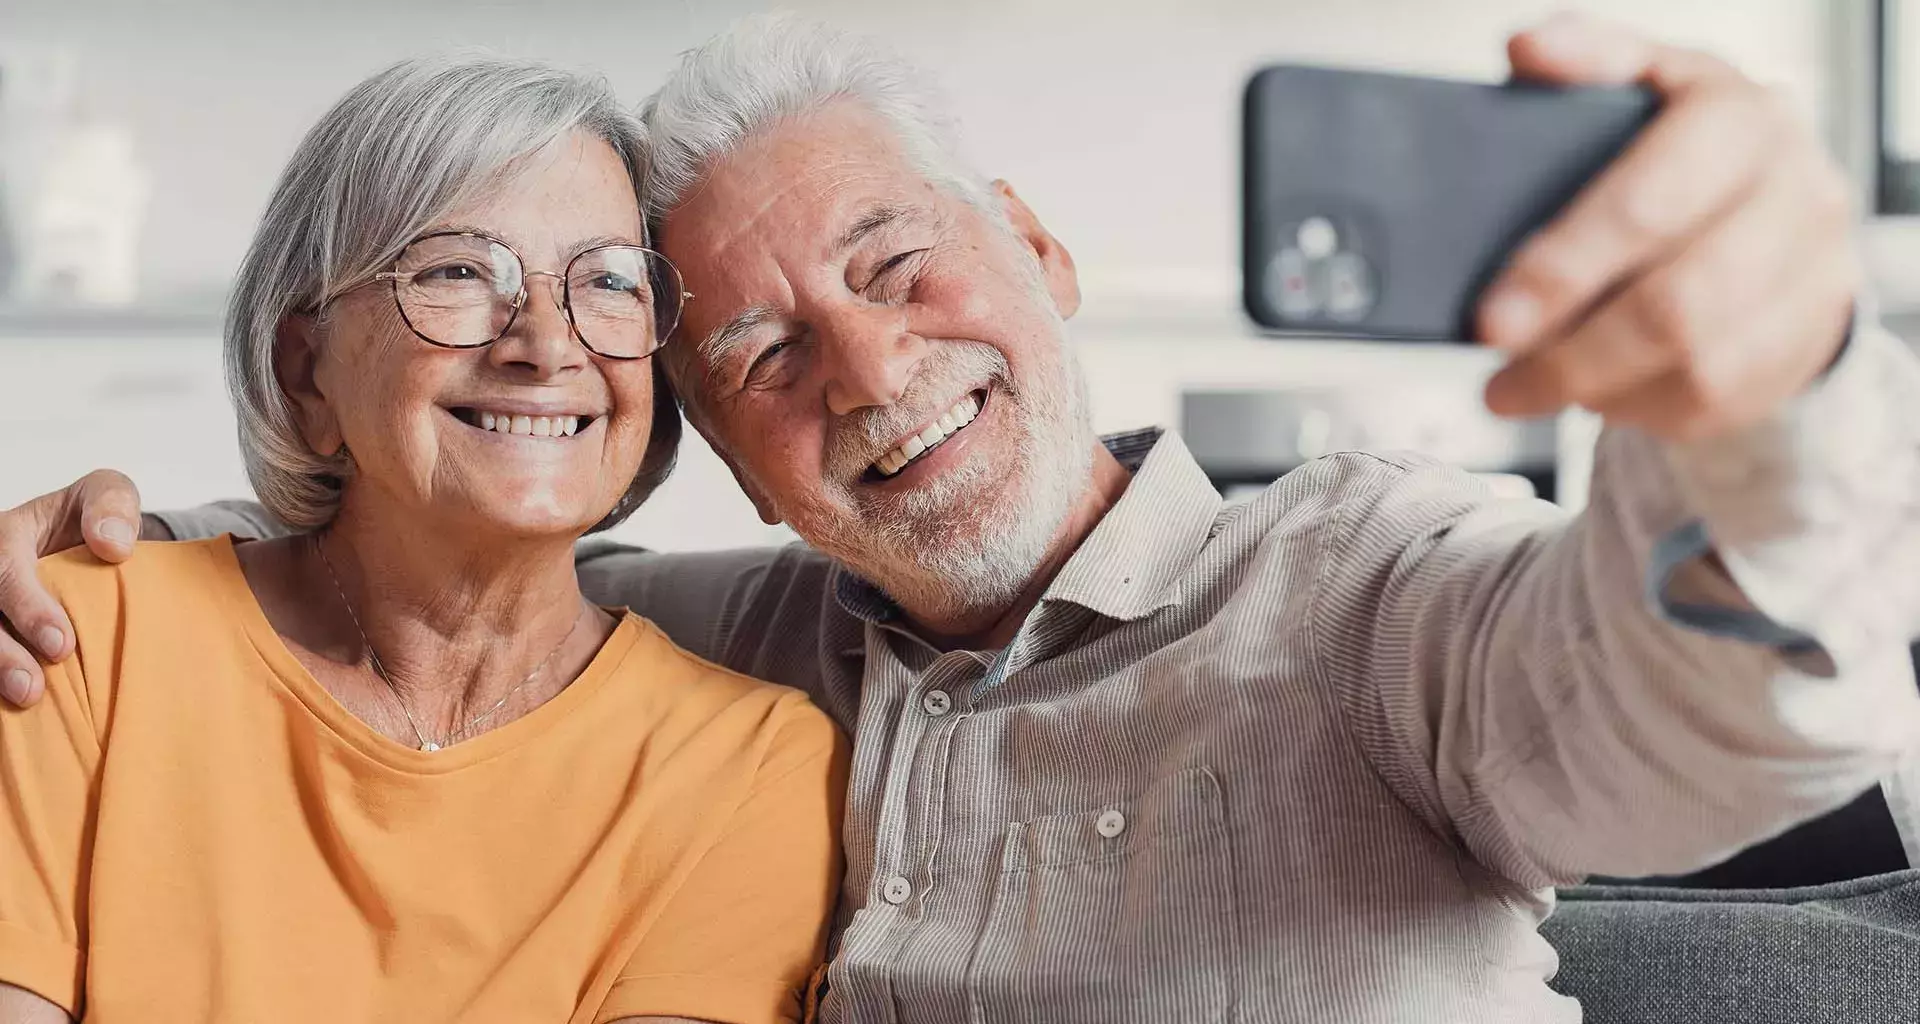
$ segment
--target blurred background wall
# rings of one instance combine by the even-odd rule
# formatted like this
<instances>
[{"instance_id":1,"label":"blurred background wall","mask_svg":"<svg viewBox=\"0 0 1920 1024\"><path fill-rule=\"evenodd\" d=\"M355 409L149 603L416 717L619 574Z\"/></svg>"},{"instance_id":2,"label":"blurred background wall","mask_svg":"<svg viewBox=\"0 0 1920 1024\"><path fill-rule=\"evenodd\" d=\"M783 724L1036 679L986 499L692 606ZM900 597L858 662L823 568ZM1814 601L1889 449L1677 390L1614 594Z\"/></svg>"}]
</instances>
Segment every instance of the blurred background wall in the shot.
<instances>
[{"instance_id":1,"label":"blurred background wall","mask_svg":"<svg viewBox=\"0 0 1920 1024\"><path fill-rule=\"evenodd\" d=\"M992 0L930 4L849 0L795 0L782 6L881 36L937 73L962 121L968 152L981 170L1010 179L1078 259L1088 303L1076 326L1101 428L1178 423L1192 393L1257 385L1315 395L1358 392L1393 414L1348 418L1337 401L1313 411L1313 443L1285 438L1304 457L1329 446L1417 447L1466 462L1506 443L1476 410L1480 384L1493 364L1474 349L1259 339L1239 314L1239 94L1249 72L1268 61L1314 61L1500 79L1506 35L1561 7L1586 7L1676 41L1709 48L1789 92L1829 130L1849 119L1835 7L1865 0L1628 0L1568 4L1515 0ZM218 377L218 301L280 167L310 123L352 83L391 61L422 52L474 46L598 69L636 102L660 80L679 52L762 5L744 0L544 0L540 3L240 0L0 0L0 114L21 123L20 88L36 74L72 74L64 118L107 126L125 142L145 201L134 250L138 296L111 313L0 299L0 508L61 484L97 464L129 468L153 505L173 506L247 494ZM718 462L693 439L679 476L621 535L676 549L754 543L785 536L760 526ZM40 156L16 130L0 169Z\"/></svg>"},{"instance_id":2,"label":"blurred background wall","mask_svg":"<svg viewBox=\"0 0 1920 1024\"><path fill-rule=\"evenodd\" d=\"M1237 100L1249 68L1277 59L1354 63L1489 78L1503 75L1504 35L1563 6L1586 6L1677 40L1709 47L1790 90L1816 112L1825 107L1826 0L1622 0L1572 5L1533 0L965 0L949 3L799 0L781 6L882 36L938 73L961 117L971 154L984 172L1009 178L1075 252L1092 296L1134 301L1167 298L1231 302L1237 288ZM222 289L278 171L306 127L351 84L391 61L423 52L473 45L600 70L636 101L656 84L679 52L763 4L735 0L543 0L539 3L243 0L91 0L0 0L0 54L37 47L68 49L78 61L82 114L133 126L138 156L151 175L152 202L140 249L143 290L156 297Z\"/></svg>"}]
</instances>

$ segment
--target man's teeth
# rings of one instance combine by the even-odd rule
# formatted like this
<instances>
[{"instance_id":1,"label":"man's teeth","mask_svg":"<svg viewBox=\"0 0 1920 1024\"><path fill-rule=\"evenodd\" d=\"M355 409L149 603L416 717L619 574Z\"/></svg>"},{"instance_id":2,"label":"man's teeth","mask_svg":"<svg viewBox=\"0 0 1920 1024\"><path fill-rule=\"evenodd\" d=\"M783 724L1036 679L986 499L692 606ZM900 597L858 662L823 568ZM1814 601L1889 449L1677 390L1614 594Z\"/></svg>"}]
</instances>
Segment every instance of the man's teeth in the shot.
<instances>
[{"instance_id":1,"label":"man's teeth","mask_svg":"<svg viewBox=\"0 0 1920 1024\"><path fill-rule=\"evenodd\" d=\"M980 412L979 405L970 394L948 410L919 434L909 438L898 447L880 457L873 465L884 476L893 476L946 438L972 422Z\"/></svg>"},{"instance_id":2,"label":"man's teeth","mask_svg":"<svg viewBox=\"0 0 1920 1024\"><path fill-rule=\"evenodd\" d=\"M578 416L535 416L500 414L482 411L477 413L477 424L481 429L503 434L538 437L559 437L575 435L581 427L584 417Z\"/></svg>"}]
</instances>

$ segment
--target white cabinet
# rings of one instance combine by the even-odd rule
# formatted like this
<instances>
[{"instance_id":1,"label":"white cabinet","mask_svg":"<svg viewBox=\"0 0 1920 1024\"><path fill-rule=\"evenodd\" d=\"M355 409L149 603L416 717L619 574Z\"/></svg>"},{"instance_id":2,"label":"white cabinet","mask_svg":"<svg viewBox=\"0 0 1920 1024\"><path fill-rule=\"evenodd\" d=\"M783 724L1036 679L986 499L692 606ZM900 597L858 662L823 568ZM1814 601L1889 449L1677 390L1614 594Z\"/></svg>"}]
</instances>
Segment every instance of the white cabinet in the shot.
<instances>
[{"instance_id":1,"label":"white cabinet","mask_svg":"<svg viewBox=\"0 0 1920 1024\"><path fill-rule=\"evenodd\" d=\"M118 468L133 477L150 506L171 507L249 493L238 455L233 418L224 392L217 339L191 336L119 337L0 338L0 505L9 506L69 482L85 471L101 467Z\"/></svg>"},{"instance_id":2,"label":"white cabinet","mask_svg":"<svg viewBox=\"0 0 1920 1024\"><path fill-rule=\"evenodd\" d=\"M239 453L234 417L224 384L219 339L207 335L75 337L0 338L0 508L7 508L68 483L91 468L110 467L126 473L138 484L147 508L183 508L218 499L252 496ZM674 550L711 549L786 542L791 533L763 525L721 461L689 430L676 473L652 500L612 535L634 543Z\"/></svg>"}]
</instances>

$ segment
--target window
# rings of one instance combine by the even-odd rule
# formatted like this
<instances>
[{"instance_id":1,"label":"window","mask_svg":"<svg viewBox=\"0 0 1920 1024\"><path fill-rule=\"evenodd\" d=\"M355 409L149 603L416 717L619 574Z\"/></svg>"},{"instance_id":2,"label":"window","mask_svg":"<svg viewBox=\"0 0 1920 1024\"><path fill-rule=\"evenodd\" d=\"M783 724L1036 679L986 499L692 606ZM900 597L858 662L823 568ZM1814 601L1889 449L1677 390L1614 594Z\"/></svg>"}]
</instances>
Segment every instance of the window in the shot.
<instances>
[{"instance_id":1,"label":"window","mask_svg":"<svg viewBox=\"0 0 1920 1024\"><path fill-rule=\"evenodd\" d=\"M1875 212L1882 215L1920 215L1920 0L1877 0L1875 19L1875 112L1877 147Z\"/></svg>"}]
</instances>

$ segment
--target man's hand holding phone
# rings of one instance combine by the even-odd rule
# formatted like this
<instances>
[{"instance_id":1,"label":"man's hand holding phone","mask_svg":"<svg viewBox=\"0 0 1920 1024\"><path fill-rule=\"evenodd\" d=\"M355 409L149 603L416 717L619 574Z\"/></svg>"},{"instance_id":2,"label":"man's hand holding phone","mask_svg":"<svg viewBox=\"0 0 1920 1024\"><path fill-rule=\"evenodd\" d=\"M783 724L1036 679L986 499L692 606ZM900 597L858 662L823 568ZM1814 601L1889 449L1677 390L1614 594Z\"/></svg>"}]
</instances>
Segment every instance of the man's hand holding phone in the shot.
<instances>
[{"instance_id":1,"label":"man's hand holding phone","mask_svg":"<svg viewBox=\"0 0 1920 1024\"><path fill-rule=\"evenodd\" d=\"M1559 85L1645 84L1664 101L1656 119L1557 217L1520 247L1484 295L1478 310L1478 339L1514 357L1487 385L1486 402L1495 414L1539 417L1573 405L1591 409L1613 426L1633 427L1673 443L1725 434L1763 419L1817 378L1842 348L1863 279L1847 179L1791 103L1708 54L1663 45L1589 18L1563 15L1509 41L1515 77Z\"/></svg>"}]
</instances>

